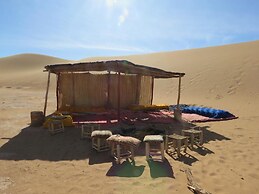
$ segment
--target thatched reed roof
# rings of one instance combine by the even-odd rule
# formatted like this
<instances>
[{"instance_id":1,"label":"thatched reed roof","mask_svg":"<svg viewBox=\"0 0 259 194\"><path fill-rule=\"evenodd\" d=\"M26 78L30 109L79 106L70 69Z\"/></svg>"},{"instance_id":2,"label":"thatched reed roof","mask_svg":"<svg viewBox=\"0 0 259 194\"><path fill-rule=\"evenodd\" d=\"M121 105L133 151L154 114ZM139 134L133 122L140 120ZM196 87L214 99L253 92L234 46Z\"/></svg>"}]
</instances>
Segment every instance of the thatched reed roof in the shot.
<instances>
[{"instance_id":1,"label":"thatched reed roof","mask_svg":"<svg viewBox=\"0 0 259 194\"><path fill-rule=\"evenodd\" d=\"M137 74L141 75L152 76L156 78L174 78L181 77L185 75L185 73L173 72L166 71L156 68L141 65L137 65L131 62L124 60L115 60L111 61L107 61L87 62L73 63L61 64L49 65L45 66L46 70L56 74L63 72L74 72L95 71L103 71L118 72L128 74Z\"/></svg>"}]
</instances>

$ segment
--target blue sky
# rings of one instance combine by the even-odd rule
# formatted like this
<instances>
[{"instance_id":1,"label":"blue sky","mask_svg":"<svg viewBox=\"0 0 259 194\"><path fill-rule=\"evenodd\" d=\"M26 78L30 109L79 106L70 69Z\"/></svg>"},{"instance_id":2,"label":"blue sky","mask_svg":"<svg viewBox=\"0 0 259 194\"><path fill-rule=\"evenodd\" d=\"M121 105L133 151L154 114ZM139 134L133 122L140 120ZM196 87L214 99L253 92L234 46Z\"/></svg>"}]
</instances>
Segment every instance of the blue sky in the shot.
<instances>
[{"instance_id":1,"label":"blue sky","mask_svg":"<svg viewBox=\"0 0 259 194\"><path fill-rule=\"evenodd\" d=\"M195 48L259 40L259 0L253 0L144 0L30 0L0 0L0 57L23 53L35 53L44 54L69 59L79 59L94 56L106 56L138 54L188 49Z\"/></svg>"}]
</instances>

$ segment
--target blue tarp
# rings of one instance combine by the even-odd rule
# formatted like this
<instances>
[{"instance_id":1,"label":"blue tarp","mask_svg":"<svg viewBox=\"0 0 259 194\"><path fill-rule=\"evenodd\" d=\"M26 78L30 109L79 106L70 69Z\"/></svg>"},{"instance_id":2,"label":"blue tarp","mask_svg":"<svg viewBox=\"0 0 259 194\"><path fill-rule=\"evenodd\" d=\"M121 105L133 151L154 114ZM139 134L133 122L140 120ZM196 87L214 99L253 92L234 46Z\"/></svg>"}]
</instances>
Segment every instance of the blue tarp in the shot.
<instances>
[{"instance_id":1,"label":"blue tarp","mask_svg":"<svg viewBox=\"0 0 259 194\"><path fill-rule=\"evenodd\" d=\"M180 105L180 109L181 109L183 113L190 113L197 114L211 118L227 118L235 116L227 111L218 109L203 107L196 106ZM174 106L170 106L170 108L171 110L176 108L176 105L172 105Z\"/></svg>"}]
</instances>

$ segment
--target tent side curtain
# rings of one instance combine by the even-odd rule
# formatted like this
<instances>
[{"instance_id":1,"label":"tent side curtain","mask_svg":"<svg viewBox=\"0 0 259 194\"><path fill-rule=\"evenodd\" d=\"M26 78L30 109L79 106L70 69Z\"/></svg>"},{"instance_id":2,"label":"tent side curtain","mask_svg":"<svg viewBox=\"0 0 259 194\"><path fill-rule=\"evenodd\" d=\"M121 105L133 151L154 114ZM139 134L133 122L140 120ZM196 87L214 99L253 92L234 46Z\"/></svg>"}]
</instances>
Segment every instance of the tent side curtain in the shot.
<instances>
[{"instance_id":1,"label":"tent side curtain","mask_svg":"<svg viewBox=\"0 0 259 194\"><path fill-rule=\"evenodd\" d=\"M139 105L151 105L152 103L153 90L152 86L153 78L150 76L141 76L140 83L140 88L139 101Z\"/></svg>"},{"instance_id":2,"label":"tent side curtain","mask_svg":"<svg viewBox=\"0 0 259 194\"><path fill-rule=\"evenodd\" d=\"M94 108L105 108L108 104L108 75L106 74L75 73L59 73L58 100L58 110L63 111L68 111L81 112L90 111ZM120 108L126 108L132 105L141 104L147 105L151 104L152 92L152 77L148 76L141 76L141 79L137 79L137 75L124 75L124 74L120 76ZM110 99L110 108L117 108L118 104L118 74L110 74L110 89L109 93ZM136 99L138 88L139 86L139 97Z\"/></svg>"},{"instance_id":3,"label":"tent side curtain","mask_svg":"<svg viewBox=\"0 0 259 194\"><path fill-rule=\"evenodd\" d=\"M87 74L83 73L85 74L74 74L75 76L75 81L74 85L75 85L74 91L75 99L74 107L86 107L84 108L91 107L103 107L106 105L107 85L107 76L105 75L97 75Z\"/></svg>"},{"instance_id":4,"label":"tent side curtain","mask_svg":"<svg viewBox=\"0 0 259 194\"><path fill-rule=\"evenodd\" d=\"M121 75L120 78L120 107L122 108L126 108L136 103L136 99L137 83L137 77L134 75ZM117 108L118 106L118 75L112 74L114 75L111 75L110 95L111 105L112 108Z\"/></svg>"},{"instance_id":5,"label":"tent side curtain","mask_svg":"<svg viewBox=\"0 0 259 194\"><path fill-rule=\"evenodd\" d=\"M70 92L74 90L73 88L72 79L72 73L68 74L61 74L63 73L59 74L58 91L58 103L57 101L58 106L58 110L69 111L71 108L73 104L73 92Z\"/></svg>"},{"instance_id":6,"label":"tent side curtain","mask_svg":"<svg viewBox=\"0 0 259 194\"><path fill-rule=\"evenodd\" d=\"M61 73L59 81L59 90L58 109L64 111L77 111L75 112L88 111L90 108L103 107L107 104L107 75L94 75L87 73Z\"/></svg>"}]
</instances>

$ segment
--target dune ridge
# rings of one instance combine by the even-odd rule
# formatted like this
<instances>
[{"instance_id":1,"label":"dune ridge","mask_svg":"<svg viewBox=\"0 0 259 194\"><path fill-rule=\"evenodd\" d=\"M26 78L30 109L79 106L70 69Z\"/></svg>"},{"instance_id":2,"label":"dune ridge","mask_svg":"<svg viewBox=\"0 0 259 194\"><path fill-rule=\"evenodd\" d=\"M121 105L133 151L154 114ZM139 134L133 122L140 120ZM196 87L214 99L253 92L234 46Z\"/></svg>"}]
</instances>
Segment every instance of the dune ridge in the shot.
<instances>
[{"instance_id":1,"label":"dune ridge","mask_svg":"<svg viewBox=\"0 0 259 194\"><path fill-rule=\"evenodd\" d=\"M63 59L49 56L45 55L35 54L19 54L16 55L0 58L0 87L13 87L38 89L42 89L44 88L46 76L43 72L44 66L51 64L65 63L70 61Z\"/></svg>"},{"instance_id":2,"label":"dune ridge","mask_svg":"<svg viewBox=\"0 0 259 194\"><path fill-rule=\"evenodd\" d=\"M63 59L45 55L28 53L24 53L26 54L20 54L4 57L0 58L0 66L2 69L2 70L6 71L11 70L9 71L20 70L25 69L26 70L34 68L44 67L45 65L55 63L60 63L67 62L70 60Z\"/></svg>"},{"instance_id":3,"label":"dune ridge","mask_svg":"<svg viewBox=\"0 0 259 194\"><path fill-rule=\"evenodd\" d=\"M219 99L223 96L240 97L247 96L247 94L257 96L259 94L259 90L255 83L259 70L258 64L259 58L257 54L259 50L259 41L213 47L186 50L148 54L127 56L86 58L78 61L92 61L118 59L123 59L132 61L133 63L156 67L170 71L186 72L186 75L183 80L183 94L190 95L199 96L202 92L205 99L209 99L214 98ZM13 86L12 79L8 79L8 77L16 77L20 84L25 85L29 83L24 78L30 78L30 80L37 80L38 84L44 86L45 82L45 78L42 73L45 65L72 62L74 62L67 60L43 55L33 54L23 54L0 58L1 78L0 77L1 84L5 83L5 85L9 83ZM176 89L177 84L170 80L161 80L157 80L156 88L159 94L159 100L168 102L172 100L166 95L160 95L165 91L171 91L173 94ZM209 80L209 84L205 81L205 80ZM154 100L158 99L156 95Z\"/></svg>"}]
</instances>

